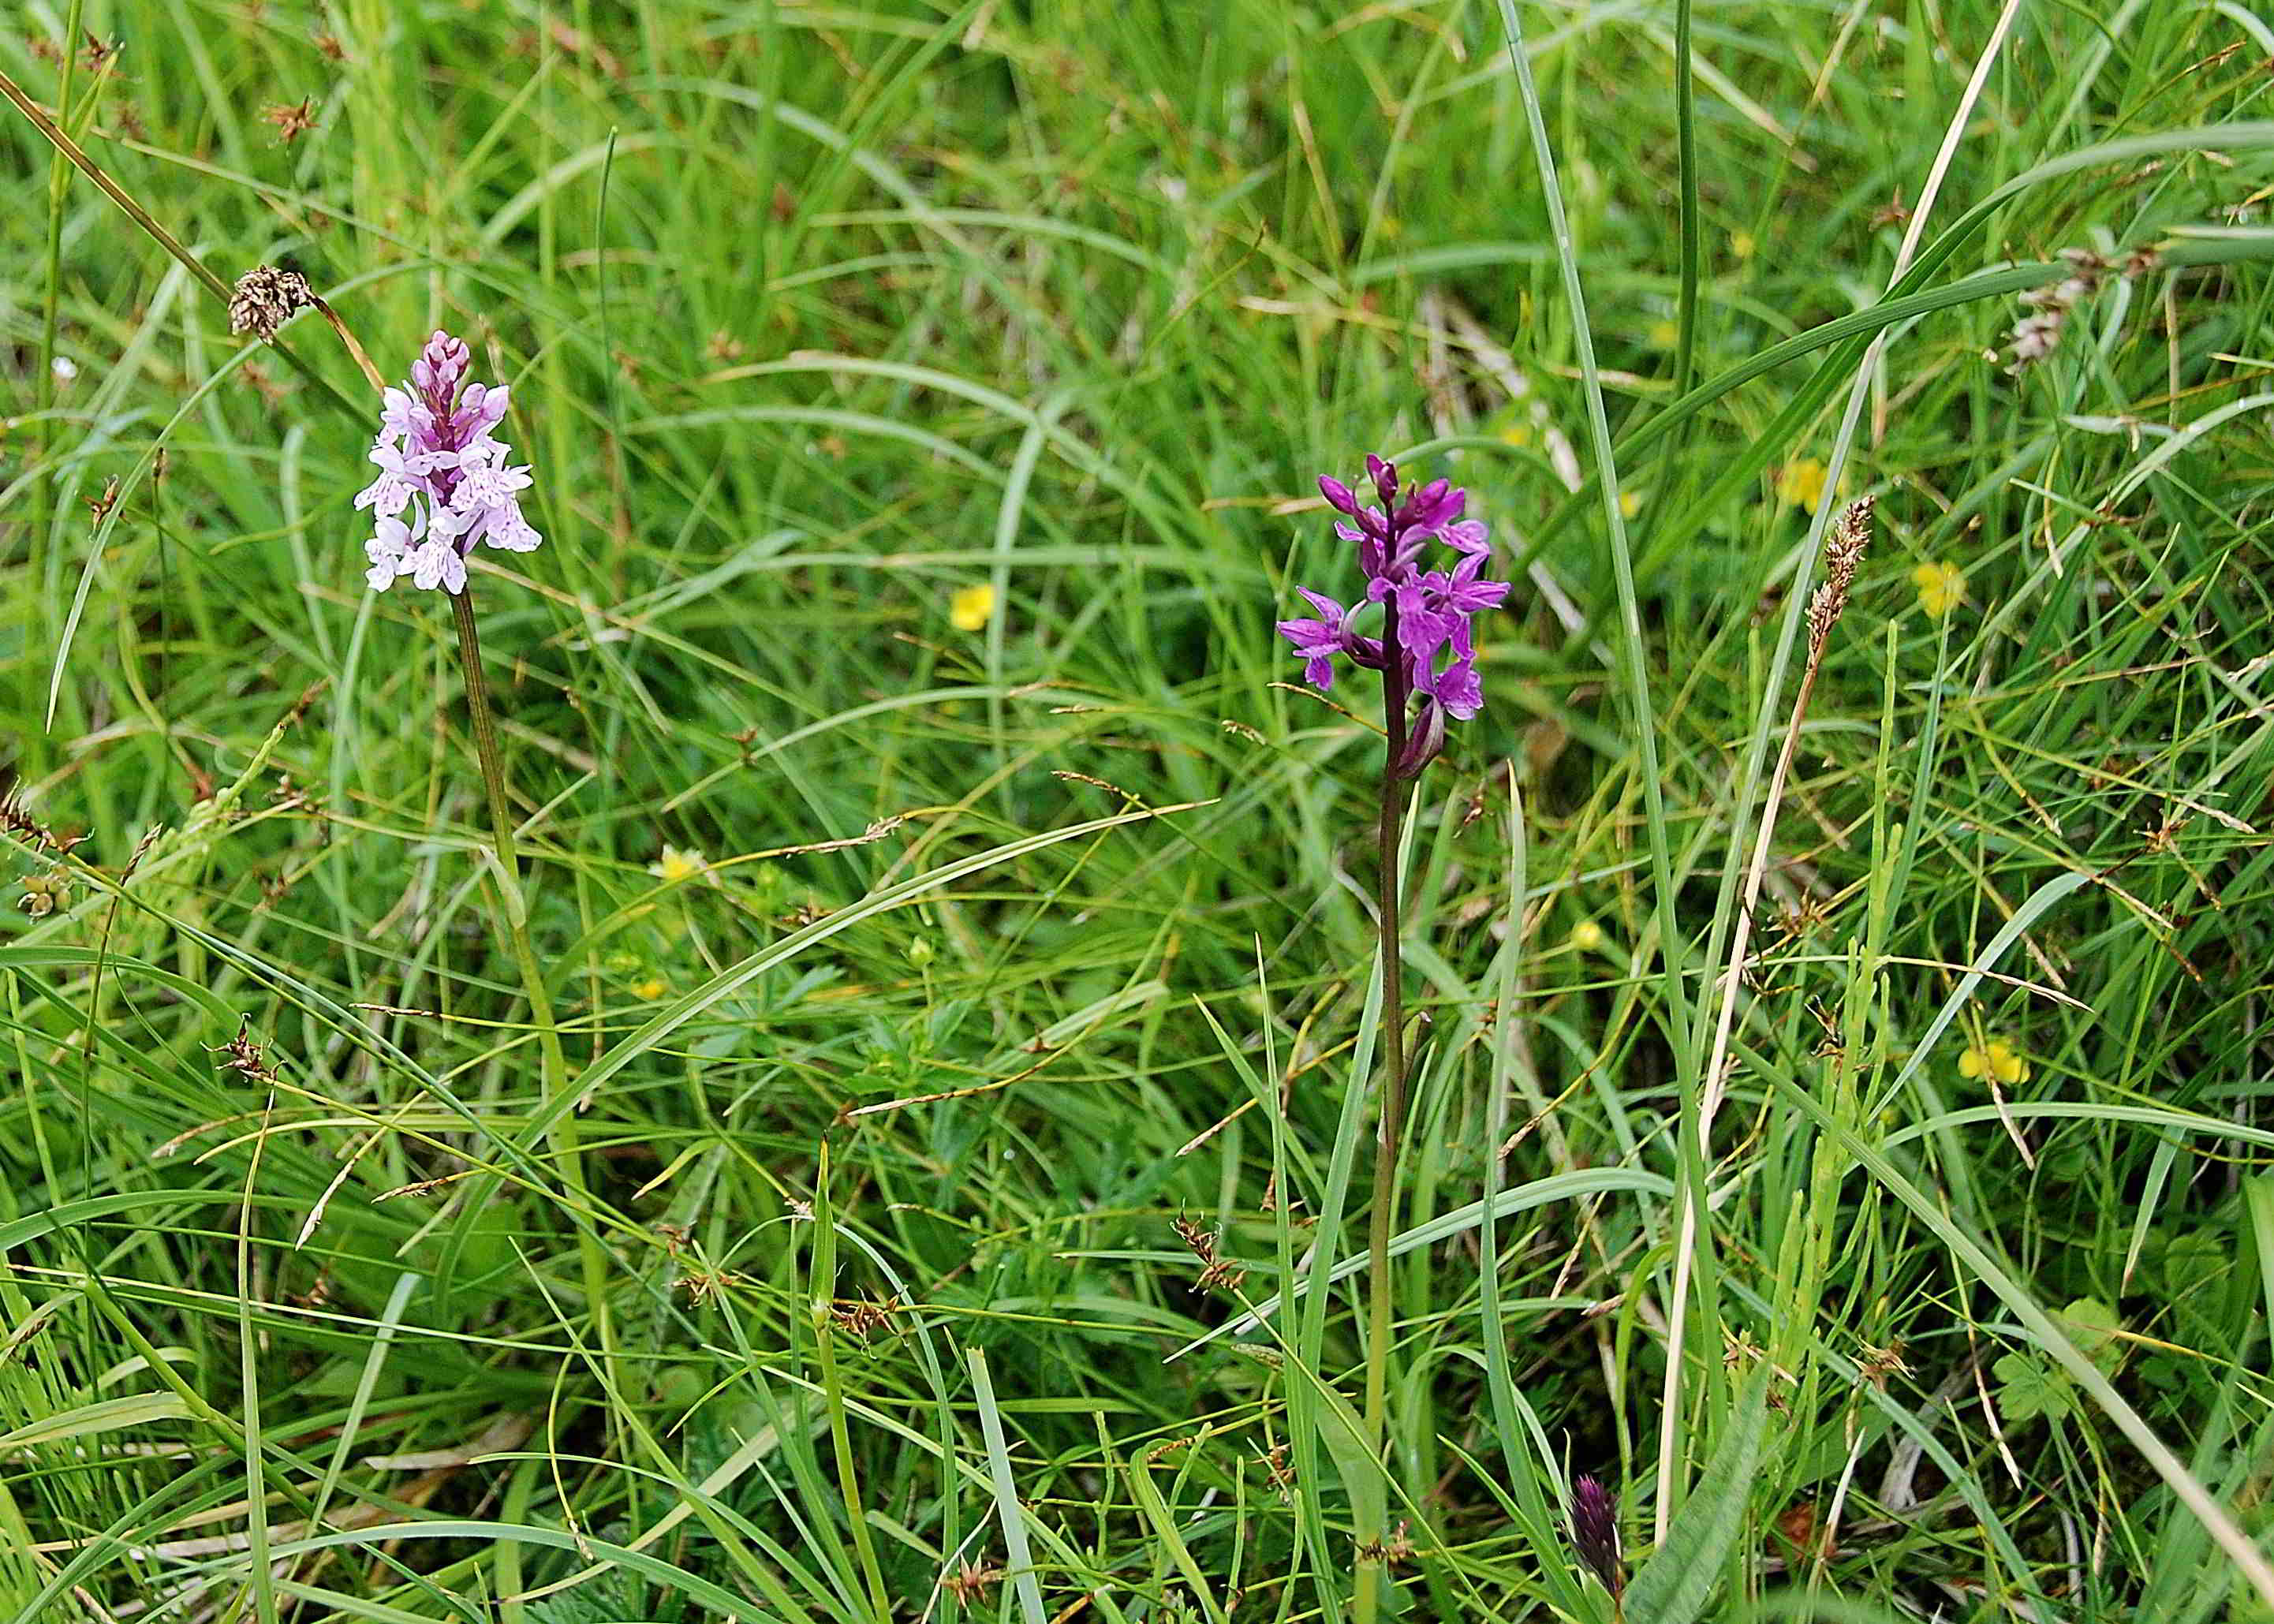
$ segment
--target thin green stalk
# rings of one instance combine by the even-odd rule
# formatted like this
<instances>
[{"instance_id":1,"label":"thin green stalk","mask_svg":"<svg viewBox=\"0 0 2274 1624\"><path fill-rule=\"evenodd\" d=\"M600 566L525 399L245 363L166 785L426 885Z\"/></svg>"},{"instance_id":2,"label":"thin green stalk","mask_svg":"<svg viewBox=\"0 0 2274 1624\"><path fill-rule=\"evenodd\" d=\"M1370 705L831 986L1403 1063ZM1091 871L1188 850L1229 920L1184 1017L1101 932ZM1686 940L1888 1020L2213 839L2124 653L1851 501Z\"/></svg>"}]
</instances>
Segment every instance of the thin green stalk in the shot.
<instances>
[{"instance_id":1,"label":"thin green stalk","mask_svg":"<svg viewBox=\"0 0 2274 1624\"><path fill-rule=\"evenodd\" d=\"M0 93L26 117L60 154L84 173L155 241L225 303L231 294L228 285L112 179L14 80L0 71Z\"/></svg>"},{"instance_id":2,"label":"thin green stalk","mask_svg":"<svg viewBox=\"0 0 2274 1624\"><path fill-rule=\"evenodd\" d=\"M498 871L496 877L501 909L538 1034L544 1099L549 1108L564 1101L569 1084L547 986L528 935L525 902L519 884L514 830L471 601L471 581L463 590L450 594L471 719L486 795ZM586 1224L576 1226L586 1297L593 1320L596 1342L605 1354L614 1346L606 1292L606 1260L598 1237ZM553 1115L552 1141L557 1152L562 1182L580 1210L590 1212L591 1202L582 1162L576 1112L572 1104Z\"/></svg>"},{"instance_id":3,"label":"thin green stalk","mask_svg":"<svg viewBox=\"0 0 2274 1624\"><path fill-rule=\"evenodd\" d=\"M1644 800L1654 895L1653 918L1659 953L1664 1026L1683 1075L1694 1076L1699 1037L1683 972L1685 954L1674 908L1675 882L1648 661L1631 553L1619 497L1616 461L1592 335L1577 250L1562 200L1555 158L1514 0L1498 3L1528 127L1567 302L1571 312L1598 492L1608 534L1621 631L1618 653ZM1677 1156L1685 1200L1703 1207L1706 1182L1696 1088L1682 1090ZM1701 1286L1712 1287L1714 1262L1709 1252L1700 1259ZM1659 1535L1664 1537L1670 1486L1661 1482ZM1669 1339L1668 1359L1678 1367L1683 1356L1678 1339ZM1710 1358L1708 1368L1718 1378L1719 1358Z\"/></svg>"},{"instance_id":4,"label":"thin green stalk","mask_svg":"<svg viewBox=\"0 0 2274 1624\"><path fill-rule=\"evenodd\" d=\"M811 1318L840 1497L877 1624L890 1624L892 1610L868 1524L847 1424L846 1395L834 1348L834 1305L837 1269L835 1216L829 1199L830 1147L825 1139L821 1147L813 1222L816 1233L810 1282Z\"/></svg>"},{"instance_id":5,"label":"thin green stalk","mask_svg":"<svg viewBox=\"0 0 2274 1624\"><path fill-rule=\"evenodd\" d=\"M231 297L231 287L118 184L48 113L4 71L0 71L0 96L14 106L64 159L80 170L136 224L225 305ZM272 338L269 348L323 392L333 403L352 413L359 413L361 406L292 349ZM51 374L52 342L41 371Z\"/></svg>"},{"instance_id":6,"label":"thin green stalk","mask_svg":"<svg viewBox=\"0 0 2274 1624\"><path fill-rule=\"evenodd\" d=\"M64 205L66 190L66 159L62 147L56 147L50 154L48 184L41 343L38 375L40 423L37 447L38 463L45 469L52 448L56 380L54 367L59 329L61 252ZM72 0L64 34L57 108L62 120L68 122L72 111L83 0ZM52 484L43 480L38 533L44 535L53 523L56 502Z\"/></svg>"},{"instance_id":7,"label":"thin green stalk","mask_svg":"<svg viewBox=\"0 0 2274 1624\"><path fill-rule=\"evenodd\" d=\"M1407 1082L1402 1004L1401 908L1398 863L1404 793L1398 771L1406 746L1406 710L1411 688L1401 660L1393 654L1383 669L1385 739L1379 826L1378 933L1384 1057L1369 1225L1369 1325L1366 1350L1363 1433L1365 1444L1388 1477L1386 1402L1394 1300L1390 1250L1397 1186L1397 1164ZM1356 1615L1361 1624L1369 1624L1377 1615L1387 1572L1382 1555L1388 1496L1365 1502L1370 1508L1355 1531L1359 1548ZM1394 600L1385 603L1384 648L1397 650L1397 608Z\"/></svg>"},{"instance_id":8,"label":"thin green stalk","mask_svg":"<svg viewBox=\"0 0 2274 1624\"><path fill-rule=\"evenodd\" d=\"M1657 1535L1662 1544L1686 1475L1680 1454L1684 1335L1694 1273L1701 1331L1699 1357L1712 1385L1719 1385L1718 1265L1706 1212L1706 1169L1713 1120L1723 1091L1722 1044L1717 1041L1696 1092L1685 1091L1683 1136L1684 1171L1667 1319L1669 1352L1661 1395ZM2020 9L2021 0L2007 0L1951 120L1896 255L1887 287L1899 287L1918 249L1926 223L1992 66ZM1732 827L1739 827L1752 799L1789 660L1806 608L1803 564L1786 609L1762 704L1741 773ZM1808 540L1810 558L1822 546L1868 394L1893 330L1883 327L1873 336L1856 372L1826 468L1826 493L1811 522ZM1709 938L1708 957L1718 963L1725 918L1732 942L1724 984L1733 1000L1741 972L1751 916L1750 898L1739 898L1732 914L1740 846L1733 840ZM1763 863L1780 777L1771 778L1771 801L1764 806L1756 869ZM1812 674L1803 680L1800 703L1804 705ZM1725 1029L1731 1013L1726 998L1721 1022Z\"/></svg>"},{"instance_id":9,"label":"thin green stalk","mask_svg":"<svg viewBox=\"0 0 2274 1624\"><path fill-rule=\"evenodd\" d=\"M1676 147L1679 183L1679 280L1674 395L1676 400L1688 394L1695 381L1696 321L1699 280L1700 229L1695 121L1695 90L1691 60L1693 0L1677 0L1675 27Z\"/></svg>"},{"instance_id":10,"label":"thin green stalk","mask_svg":"<svg viewBox=\"0 0 2274 1624\"><path fill-rule=\"evenodd\" d=\"M258 1624L277 1624L279 1614L270 1556L271 1540L267 1496L261 1491L266 1482L262 1442L260 1357L265 1343L254 1327L252 1308L254 1298L252 1263L254 1195L273 1122L276 1091L272 1082L261 1114L261 1132L254 1138L239 1209L237 1243L237 1333L242 1401L242 1457L249 1493L246 1500L247 1584ZM241 1607L229 1610L229 1617L241 1616Z\"/></svg>"}]
</instances>

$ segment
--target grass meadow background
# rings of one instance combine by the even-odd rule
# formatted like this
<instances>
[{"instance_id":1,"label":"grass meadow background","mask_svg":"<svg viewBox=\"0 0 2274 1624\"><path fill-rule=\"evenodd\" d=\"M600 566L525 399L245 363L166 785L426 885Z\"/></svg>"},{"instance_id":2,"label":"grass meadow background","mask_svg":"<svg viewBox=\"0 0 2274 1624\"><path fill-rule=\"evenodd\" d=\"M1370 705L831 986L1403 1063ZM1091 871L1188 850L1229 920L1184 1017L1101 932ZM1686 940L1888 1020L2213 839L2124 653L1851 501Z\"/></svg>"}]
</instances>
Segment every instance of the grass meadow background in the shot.
<instances>
[{"instance_id":1,"label":"grass meadow background","mask_svg":"<svg viewBox=\"0 0 2274 1624\"><path fill-rule=\"evenodd\" d=\"M443 599L362 584L369 389L318 320L248 344L202 281L10 107L0 259L0 756L25 823L7 846L0 992L0 1604L27 1620L1342 1620L1371 1568L1412 1618L1610 1620L1562 1530L1567 1481L1591 1471L1618 1495L1630 1557L1671 1539L1630 1620L2269 1619L2270 1147L2270 558L2274 23L2240 0L1397 0L1346 7L1291 1L29 0L0 34L0 71L221 283L266 260L298 265L391 377L440 324L510 387L542 551L488 554L473 583L521 831L525 900L575 1084L550 1099L486 861L484 801ZM1388 1473L1352 1458L1363 1281L1308 1292L1260 1327L1243 1312L1365 1250L1377 701L1305 691L1272 620L1355 578L1314 488L1374 449L1468 485L1519 588L1484 635L1487 709L1416 786L1407 951L1420 1054L1400 1172ZM1842 497L1870 493L1877 532L1811 697L1750 912L1743 882L1799 683L1816 541ZM2067 249L2102 255L2047 358L2009 371L2022 294L2071 275ZM1701 1122L1726 999L1726 1101ZM1367 1495L1398 1533L1353 1549Z\"/></svg>"}]
</instances>

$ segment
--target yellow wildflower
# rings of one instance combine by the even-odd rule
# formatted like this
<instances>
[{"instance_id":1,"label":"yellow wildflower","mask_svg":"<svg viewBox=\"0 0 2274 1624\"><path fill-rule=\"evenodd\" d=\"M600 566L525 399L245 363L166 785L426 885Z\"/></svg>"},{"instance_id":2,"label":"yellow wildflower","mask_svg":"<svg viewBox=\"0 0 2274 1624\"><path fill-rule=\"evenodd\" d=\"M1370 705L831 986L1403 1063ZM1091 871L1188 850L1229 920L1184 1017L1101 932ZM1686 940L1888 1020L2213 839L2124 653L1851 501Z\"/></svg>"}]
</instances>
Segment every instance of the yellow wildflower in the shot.
<instances>
[{"instance_id":1,"label":"yellow wildflower","mask_svg":"<svg viewBox=\"0 0 2274 1624\"><path fill-rule=\"evenodd\" d=\"M635 985L631 989L635 996L644 1000L653 1001L662 998L668 991L667 984L659 977L651 977Z\"/></svg>"},{"instance_id":2,"label":"yellow wildflower","mask_svg":"<svg viewBox=\"0 0 2274 1624\"><path fill-rule=\"evenodd\" d=\"M1994 1036L1968 1049L1959 1059L1960 1074L1971 1080L1991 1080L2009 1086L2027 1080L2031 1073L2028 1061L2004 1039Z\"/></svg>"},{"instance_id":3,"label":"yellow wildflower","mask_svg":"<svg viewBox=\"0 0 2274 1624\"><path fill-rule=\"evenodd\" d=\"M1678 325L1674 320L1661 319L1652 325L1647 333L1648 342L1653 346L1663 349L1669 349L1675 346L1679 337Z\"/></svg>"},{"instance_id":4,"label":"yellow wildflower","mask_svg":"<svg viewBox=\"0 0 2274 1624\"><path fill-rule=\"evenodd\" d=\"M1640 494L1631 491L1621 492L1619 500L1620 510L1623 517L1630 519L1637 515L1643 500Z\"/></svg>"},{"instance_id":5,"label":"yellow wildflower","mask_svg":"<svg viewBox=\"0 0 2274 1624\"><path fill-rule=\"evenodd\" d=\"M707 861L701 853L666 846L657 861L649 866L649 872L659 877L667 884L680 883L704 874L708 868Z\"/></svg>"},{"instance_id":6,"label":"yellow wildflower","mask_svg":"<svg viewBox=\"0 0 2274 1624\"><path fill-rule=\"evenodd\" d=\"M1517 448L1529 447L1533 442L1536 436L1530 423L1516 422L1510 424L1501 431L1499 437L1503 443Z\"/></svg>"},{"instance_id":7,"label":"yellow wildflower","mask_svg":"<svg viewBox=\"0 0 2274 1624\"><path fill-rule=\"evenodd\" d=\"M991 584L979 583L957 589L952 595L950 604L951 622L956 629L967 632L979 632L988 626L995 609L996 593Z\"/></svg>"},{"instance_id":8,"label":"yellow wildflower","mask_svg":"<svg viewBox=\"0 0 2274 1624\"><path fill-rule=\"evenodd\" d=\"M1607 939L1600 925L1591 920L1582 921L1573 928L1569 938L1570 948L1580 952L1591 952L1600 949Z\"/></svg>"},{"instance_id":9,"label":"yellow wildflower","mask_svg":"<svg viewBox=\"0 0 2274 1624\"><path fill-rule=\"evenodd\" d=\"M1728 240L1731 252L1738 259L1749 259L1754 254L1757 245L1753 234L1747 230L1741 229L1732 233Z\"/></svg>"},{"instance_id":10,"label":"yellow wildflower","mask_svg":"<svg viewBox=\"0 0 2274 1624\"><path fill-rule=\"evenodd\" d=\"M1828 496L1828 466L1819 459L1804 456L1784 465L1778 472L1775 492L1782 502L1814 510L1821 507ZM1840 483L1839 494L1845 495L1849 482L1844 474Z\"/></svg>"},{"instance_id":11,"label":"yellow wildflower","mask_svg":"<svg viewBox=\"0 0 2274 1624\"><path fill-rule=\"evenodd\" d=\"M1953 564L1928 562L1919 565L1912 572L1912 578L1916 587L1920 606L1930 617L1940 619L1962 600L1966 583L1964 574Z\"/></svg>"}]
</instances>

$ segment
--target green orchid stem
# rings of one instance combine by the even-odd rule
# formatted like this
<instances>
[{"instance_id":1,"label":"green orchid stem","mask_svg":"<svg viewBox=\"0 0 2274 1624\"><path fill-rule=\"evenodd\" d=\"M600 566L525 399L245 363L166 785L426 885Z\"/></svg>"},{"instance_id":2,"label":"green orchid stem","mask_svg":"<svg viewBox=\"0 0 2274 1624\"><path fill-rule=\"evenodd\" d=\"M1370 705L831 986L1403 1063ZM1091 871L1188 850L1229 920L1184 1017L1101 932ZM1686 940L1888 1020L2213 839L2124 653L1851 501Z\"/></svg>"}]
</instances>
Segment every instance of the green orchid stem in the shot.
<instances>
[{"instance_id":1,"label":"green orchid stem","mask_svg":"<svg viewBox=\"0 0 2274 1624\"><path fill-rule=\"evenodd\" d=\"M1394 1298L1390 1252L1397 1192L1397 1166L1407 1083L1404 1027L1399 856L1404 792L1397 770L1405 749L1409 685L1398 655L1397 605L1386 603L1383 647L1389 652L1383 675L1385 738L1380 820L1378 929L1383 1056L1369 1230L1369 1327L1367 1340L1363 1425L1366 1445L1383 1470L1385 1492L1377 1503L1383 1510L1367 1515L1356 1532L1359 1548L1356 1615L1359 1624L1374 1624L1387 1588L1387 1566L1382 1558L1389 1471L1387 1457L1386 1405Z\"/></svg>"},{"instance_id":2,"label":"green orchid stem","mask_svg":"<svg viewBox=\"0 0 2274 1624\"><path fill-rule=\"evenodd\" d=\"M495 877L501 919L512 944L539 1043L542 1089L548 1116L569 1087L567 1067L544 974L533 951L527 929L525 900L519 882L514 832L516 825L510 811L471 600L472 581L450 596L476 748L486 791L493 839L499 871ZM605 1354L614 1343L606 1293L606 1258L598 1236L586 1222L576 1226L584 1280L597 1343ZM594 1210L582 1162L577 1113L574 1108L558 1112L552 1135L562 1182L581 1214L589 1216Z\"/></svg>"}]
</instances>

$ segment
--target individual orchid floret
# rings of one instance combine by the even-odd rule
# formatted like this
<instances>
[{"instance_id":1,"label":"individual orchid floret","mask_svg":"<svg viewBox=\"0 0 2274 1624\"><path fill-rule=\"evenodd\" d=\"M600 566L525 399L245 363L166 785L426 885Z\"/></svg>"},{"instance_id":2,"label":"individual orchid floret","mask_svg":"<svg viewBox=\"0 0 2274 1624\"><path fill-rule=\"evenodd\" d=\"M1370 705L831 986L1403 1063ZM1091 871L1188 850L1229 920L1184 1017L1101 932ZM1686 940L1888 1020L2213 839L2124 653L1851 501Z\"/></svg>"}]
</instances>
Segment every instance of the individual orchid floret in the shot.
<instances>
[{"instance_id":1,"label":"individual orchid floret","mask_svg":"<svg viewBox=\"0 0 2274 1624\"><path fill-rule=\"evenodd\" d=\"M1306 661L1306 680L1324 691L1331 688L1334 674L1333 658L1343 651L1342 640L1348 613L1339 602L1309 590L1298 588L1299 593L1318 613L1318 618L1294 619L1280 622L1277 628Z\"/></svg>"},{"instance_id":2,"label":"individual orchid floret","mask_svg":"<svg viewBox=\"0 0 2274 1624\"><path fill-rule=\"evenodd\" d=\"M543 539L521 511L520 496L531 484L528 466L510 463L510 447L493 434L510 404L508 388L465 381L471 355L463 342L437 330L414 361L406 387L384 391L379 433L368 459L380 472L356 498L356 508L373 510L376 530L365 545L368 583L381 590L405 575L419 589L462 592L466 582L465 559L478 543L512 552L531 552Z\"/></svg>"},{"instance_id":3,"label":"individual orchid floret","mask_svg":"<svg viewBox=\"0 0 2274 1624\"><path fill-rule=\"evenodd\" d=\"M1419 701L1394 771L1400 778L1417 773L1443 748L1447 719L1471 720L1481 708L1481 683L1475 668L1474 619L1502 605L1510 586L1483 577L1492 555L1485 523L1465 517L1467 492L1442 478L1407 491L1394 463L1369 455L1365 466L1374 504L1337 479L1322 477L1318 485L1329 505L1344 517L1335 525L1337 535L1353 545L1366 584L1365 599L1352 610L1308 588L1298 589L1318 614L1280 622L1277 628L1304 661L1306 680L1322 690L1331 688L1337 658L1366 669L1389 670L1395 648L1394 694ZM1380 638L1360 635L1351 622L1368 604L1382 606L1385 629ZM1424 554L1434 543L1451 549L1450 568L1423 568Z\"/></svg>"}]
</instances>

